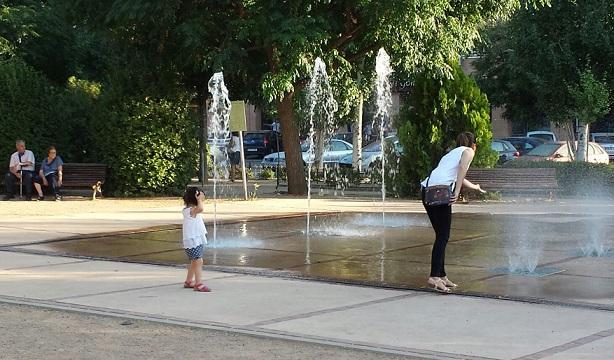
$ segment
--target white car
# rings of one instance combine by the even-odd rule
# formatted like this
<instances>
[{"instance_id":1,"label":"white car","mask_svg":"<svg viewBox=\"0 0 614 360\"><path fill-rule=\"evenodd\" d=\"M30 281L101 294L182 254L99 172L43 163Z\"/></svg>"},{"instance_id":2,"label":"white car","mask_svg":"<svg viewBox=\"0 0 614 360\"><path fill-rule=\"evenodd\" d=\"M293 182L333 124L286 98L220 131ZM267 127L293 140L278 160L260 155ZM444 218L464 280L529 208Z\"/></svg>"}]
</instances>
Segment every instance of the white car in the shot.
<instances>
[{"instance_id":1,"label":"white car","mask_svg":"<svg viewBox=\"0 0 614 360\"><path fill-rule=\"evenodd\" d=\"M571 145L566 142L546 143L537 147L522 157L522 159L530 161L544 161L567 162L573 161L573 157ZM594 163L609 164L609 157L606 151L598 144L593 142L589 142L588 147L588 155L587 162Z\"/></svg>"},{"instance_id":2,"label":"white car","mask_svg":"<svg viewBox=\"0 0 614 360\"><path fill-rule=\"evenodd\" d=\"M614 133L592 133L591 136L592 141L597 143L605 149L608 154L611 161L614 160Z\"/></svg>"},{"instance_id":3,"label":"white car","mask_svg":"<svg viewBox=\"0 0 614 360\"><path fill-rule=\"evenodd\" d=\"M550 131L531 131L527 132L526 136L532 138L537 138L543 140L547 142L555 142L557 141L556 137L554 133Z\"/></svg>"},{"instance_id":4,"label":"white car","mask_svg":"<svg viewBox=\"0 0 614 360\"><path fill-rule=\"evenodd\" d=\"M336 139L331 139L323 154L323 160L325 164L331 164L338 163L340 159L349 154L351 156L353 149L352 144L342 140ZM279 166L286 167L285 158L285 152L279 152L270 154L264 157L261 164L265 167L275 167L279 162ZM301 144L302 159L305 164L313 162L313 157L311 160L308 152L309 148L308 142Z\"/></svg>"},{"instance_id":5,"label":"white car","mask_svg":"<svg viewBox=\"0 0 614 360\"><path fill-rule=\"evenodd\" d=\"M370 169L372 165L376 161L381 159L381 141L378 140L362 148L362 164L361 168L364 170ZM393 145L396 153L399 154L403 153L403 149L397 137L398 136L389 136L385 138L386 146ZM339 164L342 167L353 167L353 154L350 154L340 159Z\"/></svg>"}]
</instances>

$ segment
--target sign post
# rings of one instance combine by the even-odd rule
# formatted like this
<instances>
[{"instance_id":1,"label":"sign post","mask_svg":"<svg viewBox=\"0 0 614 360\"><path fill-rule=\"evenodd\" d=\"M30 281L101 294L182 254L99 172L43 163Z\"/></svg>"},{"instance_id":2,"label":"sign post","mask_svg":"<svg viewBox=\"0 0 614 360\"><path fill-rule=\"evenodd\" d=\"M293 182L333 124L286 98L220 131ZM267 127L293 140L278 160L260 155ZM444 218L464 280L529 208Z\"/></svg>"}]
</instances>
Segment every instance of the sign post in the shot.
<instances>
[{"instance_id":1,"label":"sign post","mask_svg":"<svg viewBox=\"0 0 614 360\"><path fill-rule=\"evenodd\" d=\"M235 132L235 131L239 133L240 147L240 158L242 173L242 179L243 183L244 195L245 200L248 200L247 182L245 160L244 148L243 141L243 136L242 132L247 130L246 121L246 107L244 101L232 101L231 108L230 119L229 127L231 132Z\"/></svg>"}]
</instances>

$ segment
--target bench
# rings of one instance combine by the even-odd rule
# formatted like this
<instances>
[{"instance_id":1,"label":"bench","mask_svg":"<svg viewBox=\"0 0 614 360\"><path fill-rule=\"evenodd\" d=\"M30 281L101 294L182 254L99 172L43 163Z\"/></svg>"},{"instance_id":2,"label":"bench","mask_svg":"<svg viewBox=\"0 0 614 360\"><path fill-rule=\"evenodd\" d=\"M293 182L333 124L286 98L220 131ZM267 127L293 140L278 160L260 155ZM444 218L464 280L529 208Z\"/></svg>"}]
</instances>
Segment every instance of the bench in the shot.
<instances>
[{"instance_id":1,"label":"bench","mask_svg":"<svg viewBox=\"0 0 614 360\"><path fill-rule=\"evenodd\" d=\"M552 198L554 193L558 190L559 186L556 176L556 169L552 168L505 168L483 169L470 169L467 173L466 178L473 183L478 184L486 191L498 191L502 193L543 193L547 194Z\"/></svg>"},{"instance_id":2,"label":"bench","mask_svg":"<svg viewBox=\"0 0 614 360\"><path fill-rule=\"evenodd\" d=\"M90 189L98 182L104 184L106 177L106 170L107 166L105 164L89 163L63 163L63 181L62 188L86 188Z\"/></svg>"},{"instance_id":3,"label":"bench","mask_svg":"<svg viewBox=\"0 0 614 360\"><path fill-rule=\"evenodd\" d=\"M63 178L62 191L69 189L74 189L85 190L85 188L90 195L90 191L96 190L100 195L101 191L101 186L105 183L107 166L105 164L89 163L63 163ZM37 164L35 173L38 174L40 166ZM5 179L3 175L1 180Z\"/></svg>"},{"instance_id":4,"label":"bench","mask_svg":"<svg viewBox=\"0 0 614 360\"><path fill-rule=\"evenodd\" d=\"M101 190L101 186L105 183L107 166L105 164L89 163L63 163L63 178L62 191L69 189L80 189L87 190L89 194L93 194L92 198L95 199L97 194L102 195Z\"/></svg>"}]
</instances>

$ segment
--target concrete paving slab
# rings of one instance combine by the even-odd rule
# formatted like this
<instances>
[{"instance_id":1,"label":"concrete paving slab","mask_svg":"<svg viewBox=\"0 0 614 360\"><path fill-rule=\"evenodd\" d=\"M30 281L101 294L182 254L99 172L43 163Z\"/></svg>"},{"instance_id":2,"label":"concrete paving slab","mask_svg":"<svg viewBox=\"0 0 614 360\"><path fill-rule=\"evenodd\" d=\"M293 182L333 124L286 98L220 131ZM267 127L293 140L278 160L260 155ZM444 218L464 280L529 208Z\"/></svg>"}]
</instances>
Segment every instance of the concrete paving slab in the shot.
<instances>
[{"instance_id":1,"label":"concrete paving slab","mask_svg":"<svg viewBox=\"0 0 614 360\"><path fill-rule=\"evenodd\" d=\"M0 251L0 269L3 270L30 267L37 267L51 265L73 263L83 261L78 259L61 257L35 255L19 253L4 251Z\"/></svg>"},{"instance_id":2,"label":"concrete paving slab","mask_svg":"<svg viewBox=\"0 0 614 360\"><path fill-rule=\"evenodd\" d=\"M544 357L543 360L597 360L610 359L613 357L614 349L614 336L610 336L579 346L557 353Z\"/></svg>"},{"instance_id":3,"label":"concrete paving slab","mask_svg":"<svg viewBox=\"0 0 614 360\"><path fill-rule=\"evenodd\" d=\"M85 263L79 262L53 266L19 269L13 270L0 270L0 294L9 296L39 299L51 299L78 296L153 286L166 286L180 288L185 278L186 271L182 269L150 265L130 264L116 262L98 261L89 261ZM229 274L206 272L207 277L229 276Z\"/></svg>"},{"instance_id":4,"label":"concrete paving slab","mask_svg":"<svg viewBox=\"0 0 614 360\"><path fill-rule=\"evenodd\" d=\"M206 283L214 290L210 293L198 293L172 287L161 287L111 294L96 295L69 299L64 302L82 305L102 307L188 319L199 321L215 322L234 325L244 325L311 312L318 311L402 295L411 294L398 291L335 285L312 282L250 276L240 276L211 280Z\"/></svg>"},{"instance_id":5,"label":"concrete paving slab","mask_svg":"<svg viewBox=\"0 0 614 360\"><path fill-rule=\"evenodd\" d=\"M47 240L64 238L76 235L79 234L71 231L67 231L68 227L61 230L40 230L44 227L40 227L32 229L16 228L12 227L0 226L0 246L4 246L8 245L30 243L30 242Z\"/></svg>"},{"instance_id":6,"label":"concrete paving slab","mask_svg":"<svg viewBox=\"0 0 614 360\"><path fill-rule=\"evenodd\" d=\"M502 359L511 359L530 354L580 338L612 327L614 314L603 312L572 309L560 307L451 296L427 295L363 307L340 312L319 315L303 319L297 319L264 326L269 329L326 337L419 349Z\"/></svg>"}]
</instances>

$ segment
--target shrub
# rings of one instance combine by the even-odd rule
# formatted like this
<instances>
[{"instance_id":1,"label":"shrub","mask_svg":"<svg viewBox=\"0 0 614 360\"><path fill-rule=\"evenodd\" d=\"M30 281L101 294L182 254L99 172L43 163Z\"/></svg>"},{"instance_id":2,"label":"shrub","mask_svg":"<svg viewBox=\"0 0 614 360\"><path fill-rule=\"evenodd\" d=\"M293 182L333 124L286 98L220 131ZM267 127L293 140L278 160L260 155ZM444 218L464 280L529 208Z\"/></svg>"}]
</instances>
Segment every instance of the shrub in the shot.
<instances>
[{"instance_id":1,"label":"shrub","mask_svg":"<svg viewBox=\"0 0 614 360\"><path fill-rule=\"evenodd\" d=\"M476 135L478 148L473 162L473 166L489 167L494 166L498 157L491 147L492 133L490 121L490 107L486 97L477 86L474 80L464 74L458 64L453 64L453 79L435 79L426 74L418 75L412 94L401 111L397 124L399 139L404 148L404 154L401 158L398 182L400 195L404 196L418 194L419 184L438 163L441 157L451 148L455 147L455 141L458 134L465 131L470 131Z\"/></svg>"},{"instance_id":2,"label":"shrub","mask_svg":"<svg viewBox=\"0 0 614 360\"><path fill-rule=\"evenodd\" d=\"M97 136L97 148L101 160L109 166L109 178L107 187L117 195L142 195L165 194L176 195L181 194L185 187L196 173L198 161L198 144L196 122L190 113L186 99L179 99L173 100L154 100L150 99L123 101L113 107L110 116L104 119L98 119L93 125Z\"/></svg>"},{"instance_id":3,"label":"shrub","mask_svg":"<svg viewBox=\"0 0 614 360\"><path fill-rule=\"evenodd\" d=\"M259 178L263 180L273 179L276 176L275 171L275 170L269 167L264 167L261 171L259 175Z\"/></svg>"},{"instance_id":4,"label":"shrub","mask_svg":"<svg viewBox=\"0 0 614 360\"><path fill-rule=\"evenodd\" d=\"M574 196L604 198L602 196L610 196L614 195L614 165L596 164L584 162L552 162L554 161L532 162L520 159L507 162L502 167L519 168L556 168L557 180L560 189L559 193L566 196Z\"/></svg>"}]
</instances>

